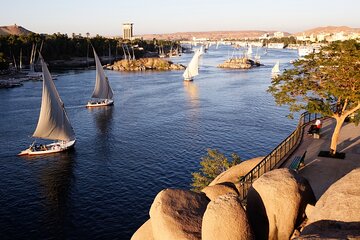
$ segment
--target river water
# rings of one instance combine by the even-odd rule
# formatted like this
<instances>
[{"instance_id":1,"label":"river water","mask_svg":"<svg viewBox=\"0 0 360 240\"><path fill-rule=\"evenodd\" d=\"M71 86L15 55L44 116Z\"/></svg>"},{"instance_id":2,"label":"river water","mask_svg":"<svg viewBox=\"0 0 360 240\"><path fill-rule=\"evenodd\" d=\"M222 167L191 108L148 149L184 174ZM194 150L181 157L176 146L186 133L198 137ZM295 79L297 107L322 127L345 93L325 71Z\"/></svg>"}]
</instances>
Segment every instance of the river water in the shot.
<instances>
[{"instance_id":1,"label":"river water","mask_svg":"<svg viewBox=\"0 0 360 240\"><path fill-rule=\"evenodd\" d=\"M272 96L266 92L271 80L271 69L278 59L282 69L290 66L289 61L297 57L296 51L287 50L268 50L268 54L263 56L261 61L265 66L249 70L228 70L216 68L218 64L224 61L232 51L229 46L222 46L218 49L211 48L203 57L199 75L190 83L182 82L182 71L129 73L106 71L114 92L115 106L99 109L88 109L84 107L92 92L95 79L95 70L84 70L60 72L55 82L77 137L77 142L74 151L42 157L21 157L15 156L33 141L31 135L35 129L40 108L42 82L26 82L22 87L10 89L0 89L0 227L0 239L129 239L134 231L148 219L150 206L157 193L164 188L190 189L191 173L198 170L200 158L205 155L207 148L216 148L228 156L235 151L243 159L266 155L294 130L298 121L286 119L287 108L275 106ZM186 54L171 61L186 64L190 61L191 55Z\"/></svg>"}]
</instances>

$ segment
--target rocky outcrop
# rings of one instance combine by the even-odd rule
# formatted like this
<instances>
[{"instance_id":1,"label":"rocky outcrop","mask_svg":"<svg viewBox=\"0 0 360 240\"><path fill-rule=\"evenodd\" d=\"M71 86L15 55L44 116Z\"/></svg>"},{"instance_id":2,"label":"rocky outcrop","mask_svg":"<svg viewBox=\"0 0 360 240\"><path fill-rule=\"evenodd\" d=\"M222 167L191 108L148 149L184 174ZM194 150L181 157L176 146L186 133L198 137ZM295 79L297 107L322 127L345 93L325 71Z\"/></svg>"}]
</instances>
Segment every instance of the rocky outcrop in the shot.
<instances>
[{"instance_id":1,"label":"rocky outcrop","mask_svg":"<svg viewBox=\"0 0 360 240\"><path fill-rule=\"evenodd\" d=\"M154 238L152 232L151 220L149 219L135 232L131 238L131 240L154 240Z\"/></svg>"},{"instance_id":2,"label":"rocky outcrop","mask_svg":"<svg viewBox=\"0 0 360 240\"><path fill-rule=\"evenodd\" d=\"M240 178L241 177L245 175L257 165L264 157L257 157L259 158L255 158L244 161L237 165L232 167L218 175L208 186L212 186L221 183L229 182L234 183L238 183Z\"/></svg>"},{"instance_id":3,"label":"rocky outcrop","mask_svg":"<svg viewBox=\"0 0 360 240\"><path fill-rule=\"evenodd\" d=\"M255 167L263 158L264 157L257 157L259 158L255 158L244 161L237 165L230 168L216 177L209 185L209 186L213 186L219 184L226 184L228 185L230 183L236 187L237 191L241 197L243 194L243 186L239 181L240 178L245 175Z\"/></svg>"},{"instance_id":4,"label":"rocky outcrop","mask_svg":"<svg viewBox=\"0 0 360 240\"><path fill-rule=\"evenodd\" d=\"M249 219L255 235L257 239L289 239L293 232L296 225L302 221L306 205L315 203L315 197L311 188L307 180L292 170L287 169L277 169L266 173L254 182L248 193L247 202L247 211Z\"/></svg>"},{"instance_id":5,"label":"rocky outcrop","mask_svg":"<svg viewBox=\"0 0 360 240\"><path fill-rule=\"evenodd\" d=\"M219 68L223 68L238 69L249 69L253 67L257 67L260 66L260 63L254 61L248 58L232 58L227 60L222 64L218 65Z\"/></svg>"},{"instance_id":6,"label":"rocky outcrop","mask_svg":"<svg viewBox=\"0 0 360 240\"><path fill-rule=\"evenodd\" d=\"M174 64L173 62L158 58L140 58L142 59L132 60L121 60L116 62L112 65L107 67L107 69L119 71L137 71L156 70L162 71L169 70L184 70L185 68L183 65L179 64Z\"/></svg>"},{"instance_id":7,"label":"rocky outcrop","mask_svg":"<svg viewBox=\"0 0 360 240\"><path fill-rule=\"evenodd\" d=\"M219 184L211 186L208 186L201 190L201 192L205 193L208 198L212 201L216 199L220 196L225 195L231 193L237 195L238 195L238 191L235 186L234 184L230 183L226 184Z\"/></svg>"},{"instance_id":8,"label":"rocky outcrop","mask_svg":"<svg viewBox=\"0 0 360 240\"><path fill-rule=\"evenodd\" d=\"M245 211L241 204L240 200L237 195L233 194L227 194L220 197L209 203L206 210L203 218L202 227L202 240L217 240L221 239L234 240L247 240L254 239L252 233Z\"/></svg>"},{"instance_id":9,"label":"rocky outcrop","mask_svg":"<svg viewBox=\"0 0 360 240\"><path fill-rule=\"evenodd\" d=\"M153 236L155 240L170 239L201 239L201 232L202 218L209 201L205 194L192 192L187 190L165 189L160 192L155 198L150 210L150 216Z\"/></svg>"},{"instance_id":10,"label":"rocky outcrop","mask_svg":"<svg viewBox=\"0 0 360 240\"><path fill-rule=\"evenodd\" d=\"M307 224L301 234L301 239L308 239L312 236L316 235L318 238L337 239L348 239L351 237L354 239L360 239L360 187L359 183L360 175L360 168L357 168L349 173L329 187L329 188L321 197L318 201L308 217Z\"/></svg>"}]
</instances>

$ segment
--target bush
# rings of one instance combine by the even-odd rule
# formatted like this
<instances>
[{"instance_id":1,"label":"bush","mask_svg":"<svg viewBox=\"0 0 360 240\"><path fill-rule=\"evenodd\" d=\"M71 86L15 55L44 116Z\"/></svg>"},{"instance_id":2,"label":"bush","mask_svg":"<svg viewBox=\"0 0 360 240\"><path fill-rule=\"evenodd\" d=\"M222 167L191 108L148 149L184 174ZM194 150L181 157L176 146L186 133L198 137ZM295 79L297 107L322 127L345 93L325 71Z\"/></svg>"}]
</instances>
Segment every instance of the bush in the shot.
<instances>
[{"instance_id":1,"label":"bush","mask_svg":"<svg viewBox=\"0 0 360 240\"><path fill-rule=\"evenodd\" d=\"M201 191L204 187L208 186L219 174L225 171L231 167L236 165L240 163L241 161L240 157L235 153L231 153L232 161L229 162L225 155L221 153L215 149L207 149L207 155L201 158L200 165L203 167L199 169L199 172L192 173L192 182L191 186L193 187L193 191L197 192Z\"/></svg>"}]
</instances>

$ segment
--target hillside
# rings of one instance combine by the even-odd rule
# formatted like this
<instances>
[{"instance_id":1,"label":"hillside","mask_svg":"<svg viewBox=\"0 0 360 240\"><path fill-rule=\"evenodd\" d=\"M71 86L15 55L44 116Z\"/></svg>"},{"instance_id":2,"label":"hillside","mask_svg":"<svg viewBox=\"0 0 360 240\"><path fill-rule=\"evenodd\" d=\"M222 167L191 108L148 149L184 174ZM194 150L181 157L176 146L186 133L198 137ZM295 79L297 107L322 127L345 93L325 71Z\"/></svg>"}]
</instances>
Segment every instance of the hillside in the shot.
<instances>
[{"instance_id":1,"label":"hillside","mask_svg":"<svg viewBox=\"0 0 360 240\"><path fill-rule=\"evenodd\" d=\"M322 33L332 33L343 32L347 34L353 32L360 33L360 28L353 28L345 26L327 26L325 27L319 27L311 29L306 30L295 34L293 35L297 36L302 35L304 34L308 36L312 34L316 35Z\"/></svg>"},{"instance_id":2,"label":"hillside","mask_svg":"<svg viewBox=\"0 0 360 240\"><path fill-rule=\"evenodd\" d=\"M145 39L151 39L155 38L160 39L166 39L170 40L179 39L190 40L194 37L199 38L209 38L210 40L231 39L255 38L257 38L267 33L272 34L277 31L271 31L251 30L245 31L247 30L243 31L219 31L197 32L181 32L165 34L148 34L137 36L138 37L142 37ZM289 36L290 34L285 32L285 36Z\"/></svg>"},{"instance_id":3,"label":"hillside","mask_svg":"<svg viewBox=\"0 0 360 240\"><path fill-rule=\"evenodd\" d=\"M32 32L22 27L15 24L16 25L8 26L0 26L0 36L9 35L27 35L31 33L33 33Z\"/></svg>"}]
</instances>

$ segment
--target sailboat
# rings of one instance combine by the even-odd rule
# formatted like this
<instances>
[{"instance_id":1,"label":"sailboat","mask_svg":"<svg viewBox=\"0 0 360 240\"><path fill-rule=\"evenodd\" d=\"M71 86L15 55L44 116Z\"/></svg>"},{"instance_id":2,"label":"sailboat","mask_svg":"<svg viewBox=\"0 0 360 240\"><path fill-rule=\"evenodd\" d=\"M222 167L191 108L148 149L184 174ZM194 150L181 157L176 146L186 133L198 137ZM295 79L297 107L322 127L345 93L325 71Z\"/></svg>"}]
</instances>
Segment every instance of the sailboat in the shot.
<instances>
[{"instance_id":1,"label":"sailboat","mask_svg":"<svg viewBox=\"0 0 360 240\"><path fill-rule=\"evenodd\" d=\"M252 49L252 45L249 45L248 49L247 50L247 56L248 58L252 58L252 53L253 53Z\"/></svg>"},{"instance_id":2,"label":"sailboat","mask_svg":"<svg viewBox=\"0 0 360 240\"><path fill-rule=\"evenodd\" d=\"M193 77L194 77L198 75L199 63L200 57L203 53L203 49L202 47L196 51L189 64L185 70L183 74L184 80L185 81L193 81Z\"/></svg>"},{"instance_id":3,"label":"sailboat","mask_svg":"<svg viewBox=\"0 0 360 240\"><path fill-rule=\"evenodd\" d=\"M113 105L114 101L112 98L113 98L113 92L110 86L107 76L106 76L100 61L96 53L94 47L93 49L96 66L96 80L94 90L92 96L92 98L96 98L98 100L92 100L87 103L86 107L96 107Z\"/></svg>"},{"instance_id":4,"label":"sailboat","mask_svg":"<svg viewBox=\"0 0 360 240\"><path fill-rule=\"evenodd\" d=\"M33 132L33 137L37 138L53 140L56 142L44 145L36 145L35 142L27 149L20 152L18 155L40 155L61 152L66 150L74 146L76 140L75 138L75 134L65 111L63 102L61 100L46 64L39 53L42 68L43 86L41 108L38 123L34 133Z\"/></svg>"},{"instance_id":5,"label":"sailboat","mask_svg":"<svg viewBox=\"0 0 360 240\"><path fill-rule=\"evenodd\" d=\"M280 65L278 60L272 69L272 74L275 75L279 74L280 72Z\"/></svg>"}]
</instances>

